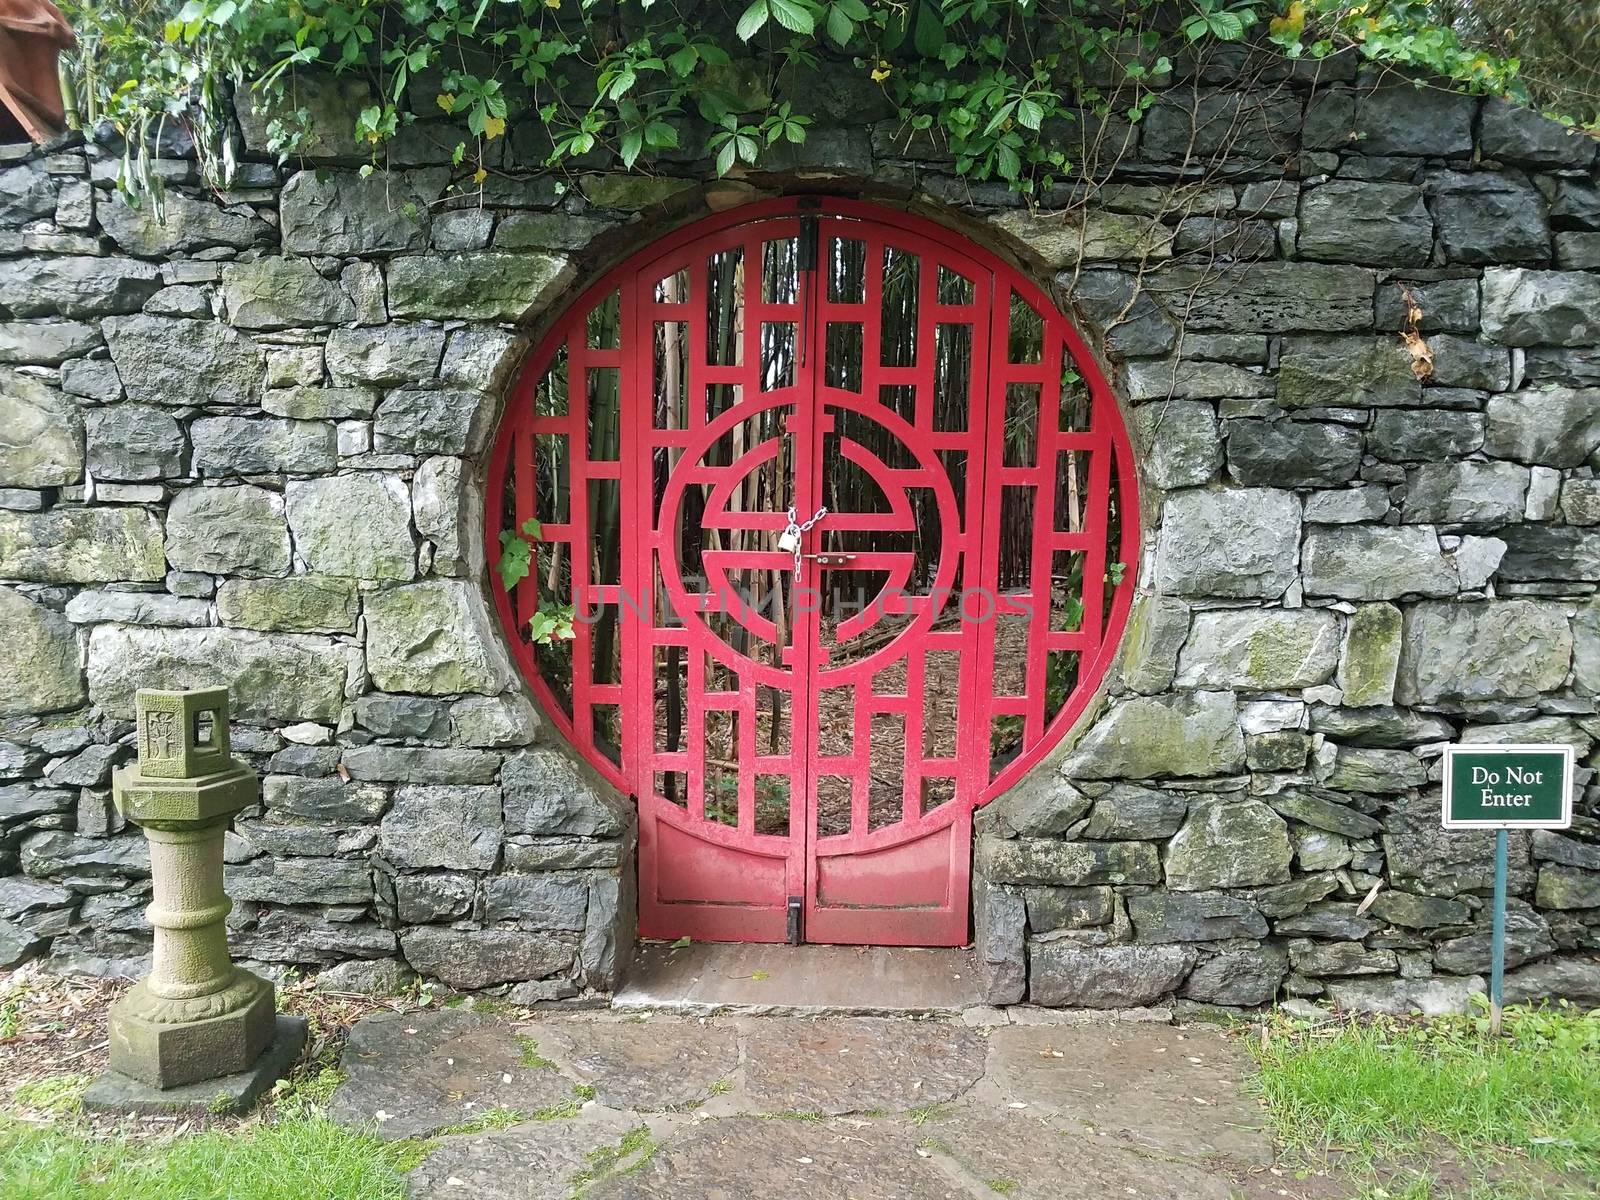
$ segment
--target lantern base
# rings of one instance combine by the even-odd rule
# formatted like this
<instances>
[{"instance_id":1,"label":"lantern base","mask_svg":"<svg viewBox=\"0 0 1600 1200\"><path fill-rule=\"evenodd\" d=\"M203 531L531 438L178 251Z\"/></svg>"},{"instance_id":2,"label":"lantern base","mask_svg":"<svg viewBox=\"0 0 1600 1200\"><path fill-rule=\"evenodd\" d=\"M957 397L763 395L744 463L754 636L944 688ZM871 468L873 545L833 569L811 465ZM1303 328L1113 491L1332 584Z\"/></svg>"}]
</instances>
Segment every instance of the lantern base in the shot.
<instances>
[{"instance_id":1,"label":"lantern base","mask_svg":"<svg viewBox=\"0 0 1600 1200\"><path fill-rule=\"evenodd\" d=\"M292 1069L307 1041L306 1018L277 1015L270 1043L245 1070L220 1077L168 1088L156 1087L113 1070L105 1072L85 1091L84 1104L87 1109L141 1116L175 1114L196 1116L215 1115L236 1115L247 1111Z\"/></svg>"},{"instance_id":2,"label":"lantern base","mask_svg":"<svg viewBox=\"0 0 1600 1200\"><path fill-rule=\"evenodd\" d=\"M168 1001L152 994L143 980L111 1008L109 1023L111 1070L156 1088L171 1088L246 1071L269 1046L275 1032L275 1000L273 984L239 969L231 985L221 993L188 1001Z\"/></svg>"}]
</instances>

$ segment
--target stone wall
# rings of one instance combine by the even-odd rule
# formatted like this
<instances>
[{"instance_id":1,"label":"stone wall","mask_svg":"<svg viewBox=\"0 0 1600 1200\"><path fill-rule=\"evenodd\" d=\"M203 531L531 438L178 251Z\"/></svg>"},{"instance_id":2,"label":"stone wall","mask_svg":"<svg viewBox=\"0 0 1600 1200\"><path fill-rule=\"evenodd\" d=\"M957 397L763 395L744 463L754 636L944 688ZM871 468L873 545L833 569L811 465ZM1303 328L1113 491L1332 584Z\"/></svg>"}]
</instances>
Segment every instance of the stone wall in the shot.
<instances>
[{"instance_id":1,"label":"stone wall","mask_svg":"<svg viewBox=\"0 0 1600 1200\"><path fill-rule=\"evenodd\" d=\"M610 988L630 949L632 807L586 769L540 723L487 615L479 487L502 393L530 335L575 285L660 231L767 190L827 190L914 204L1018 260L1078 314L1115 372L1142 463L1147 548L1130 633L1102 702L1066 748L980 816L974 903L986 987L994 1001L1116 1006L1169 994L1244 1006L1287 992L1367 1006L1457 1003L1487 966L1488 839L1438 830L1437 752L1450 740L1554 740L1577 746L1586 788L1573 833L1513 837L1511 933L1515 994L1600 994L1600 789L1588 785L1600 673L1600 199L1595 144L1501 103L1326 71L1319 81L1217 61L1188 67L1139 125L1089 121L1059 134L1093 183L1056 186L1033 212L1002 187L962 184L942 148L904 132L875 90L828 75L815 88L829 117L767 174L718 183L692 148L658 177L541 174L536 136L502 142L482 194L448 166L453 130L420 120L369 179L339 130L361 98L347 84L306 90L328 114L324 159L273 167L247 112L243 177L215 196L174 147L164 223L113 198L114 148L67 144L0 163L0 672L0 967L43 953L64 965L123 970L143 952L144 852L107 806L109 769L128 756L134 686L228 682L237 696L235 747L265 775L263 802L229 843L236 947L255 962L336 967L351 987L416 971L460 988L515 986L523 999ZM1408 346L1407 292L1421 311Z\"/></svg>"}]
</instances>

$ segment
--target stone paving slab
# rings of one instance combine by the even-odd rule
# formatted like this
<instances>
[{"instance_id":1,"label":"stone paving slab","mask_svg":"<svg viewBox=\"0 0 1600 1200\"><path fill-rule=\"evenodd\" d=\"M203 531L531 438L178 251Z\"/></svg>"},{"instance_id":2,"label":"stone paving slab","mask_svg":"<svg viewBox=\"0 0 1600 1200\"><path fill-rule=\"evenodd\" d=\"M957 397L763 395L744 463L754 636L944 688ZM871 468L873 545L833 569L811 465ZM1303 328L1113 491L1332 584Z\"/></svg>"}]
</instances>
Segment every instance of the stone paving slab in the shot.
<instances>
[{"instance_id":1,"label":"stone paving slab","mask_svg":"<svg viewBox=\"0 0 1600 1200\"><path fill-rule=\"evenodd\" d=\"M806 1019L802 1018L751 1018L740 1021L745 1043L744 1094L762 1111L794 1111L833 1114L876 1111L900 1112L953 1100L975 1084L983 1073L987 1044L977 1033L951 1023L881 1018Z\"/></svg>"},{"instance_id":2,"label":"stone paving slab","mask_svg":"<svg viewBox=\"0 0 1600 1200\"><path fill-rule=\"evenodd\" d=\"M1272 1148L1260 1103L1243 1093L1241 1085L1247 1069L1246 1051L1215 1028L1147 1024L1132 1026L1009 1026L991 1031L989 1076L1010 1099L1059 1116L1078 1128L1161 1154L1223 1158L1241 1165L1271 1162Z\"/></svg>"},{"instance_id":3,"label":"stone paving slab","mask_svg":"<svg viewBox=\"0 0 1600 1200\"><path fill-rule=\"evenodd\" d=\"M546 1021L526 1027L526 1034L536 1039L540 1054L554 1061L575 1079L594 1088L599 1103L621 1109L660 1111L696 1104L710 1096L730 1079L739 1066L739 1047L735 1031L701 1019L612 1017L578 1021Z\"/></svg>"},{"instance_id":4,"label":"stone paving slab","mask_svg":"<svg viewBox=\"0 0 1600 1200\"><path fill-rule=\"evenodd\" d=\"M688 1200L692 1197L725 1200L861 1200L878 1197L911 1200L969 1200L973 1193L947 1180L929 1157L921 1156L909 1130L901 1126L736 1117L698 1123L665 1143L637 1169L608 1179L585 1192L586 1200Z\"/></svg>"},{"instance_id":5,"label":"stone paving slab","mask_svg":"<svg viewBox=\"0 0 1600 1200\"><path fill-rule=\"evenodd\" d=\"M619 1144L640 1122L631 1115L590 1104L575 1118L531 1122L498 1132L448 1136L408 1178L408 1200L569 1200L591 1168L596 1152Z\"/></svg>"},{"instance_id":6,"label":"stone paving slab","mask_svg":"<svg viewBox=\"0 0 1600 1200\"><path fill-rule=\"evenodd\" d=\"M469 1122L489 1108L509 1108L532 1114L574 1100L573 1083L548 1067L532 1068L522 1065L523 1048L512 1025L503 1019L460 1009L376 1015L356 1023L340 1060L348 1076L329 1105L331 1118L345 1124L373 1128L385 1140L420 1136Z\"/></svg>"},{"instance_id":7,"label":"stone paving slab","mask_svg":"<svg viewBox=\"0 0 1600 1200\"><path fill-rule=\"evenodd\" d=\"M367 1018L356 1026L343 1060L350 1077L334 1098L335 1119L367 1126L382 1108L384 1137L436 1133L496 1104L544 1115L511 1128L446 1136L409 1178L410 1200L924 1200L1006 1196L1035 1200L1226 1200L1300 1194L1260 1171L1272 1156L1259 1105L1241 1087L1247 1060L1241 1046L1218 1029L1108 1020L971 1026L959 1019L623 1016L611 1013L549 1016L527 1024L458 1010Z\"/></svg>"}]
</instances>

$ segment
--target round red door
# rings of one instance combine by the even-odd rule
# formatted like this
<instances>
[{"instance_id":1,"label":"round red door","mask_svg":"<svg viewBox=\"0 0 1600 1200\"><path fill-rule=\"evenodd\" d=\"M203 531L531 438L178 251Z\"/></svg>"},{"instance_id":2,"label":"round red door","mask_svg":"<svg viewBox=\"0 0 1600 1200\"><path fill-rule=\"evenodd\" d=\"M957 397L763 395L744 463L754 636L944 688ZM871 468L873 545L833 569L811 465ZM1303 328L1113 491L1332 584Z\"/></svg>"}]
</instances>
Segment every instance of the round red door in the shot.
<instances>
[{"instance_id":1,"label":"round red door","mask_svg":"<svg viewBox=\"0 0 1600 1200\"><path fill-rule=\"evenodd\" d=\"M1110 393L1070 325L1017 273L937 225L856 202L797 198L727 214L680 232L592 288L547 338L515 389L490 468L490 560L531 541L528 572L501 595L500 611L523 667L565 733L640 806L640 932L654 937L941 945L967 940L972 810L1018 779L1073 722L1102 676L1126 616L1137 544L1136 497L1126 435Z\"/></svg>"}]
</instances>

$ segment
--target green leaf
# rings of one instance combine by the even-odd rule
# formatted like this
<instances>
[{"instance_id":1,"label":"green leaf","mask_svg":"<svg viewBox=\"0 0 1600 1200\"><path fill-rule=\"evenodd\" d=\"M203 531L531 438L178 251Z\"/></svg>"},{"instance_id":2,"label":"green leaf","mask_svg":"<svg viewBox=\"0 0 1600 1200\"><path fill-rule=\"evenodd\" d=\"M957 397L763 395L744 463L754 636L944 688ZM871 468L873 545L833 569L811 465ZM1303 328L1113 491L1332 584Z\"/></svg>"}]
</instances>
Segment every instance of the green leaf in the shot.
<instances>
[{"instance_id":1,"label":"green leaf","mask_svg":"<svg viewBox=\"0 0 1600 1200\"><path fill-rule=\"evenodd\" d=\"M677 949L682 948L687 948L692 945L692 937L685 935L670 944L671 948Z\"/></svg>"},{"instance_id":2,"label":"green leaf","mask_svg":"<svg viewBox=\"0 0 1600 1200\"><path fill-rule=\"evenodd\" d=\"M531 548L527 543L510 531L502 531L500 537L502 548L501 555L496 565L504 590L509 591L528 575L530 570Z\"/></svg>"},{"instance_id":3,"label":"green leaf","mask_svg":"<svg viewBox=\"0 0 1600 1200\"><path fill-rule=\"evenodd\" d=\"M643 130L634 128L624 132L620 140L619 153L625 167L631 170L643 147Z\"/></svg>"},{"instance_id":4,"label":"green leaf","mask_svg":"<svg viewBox=\"0 0 1600 1200\"><path fill-rule=\"evenodd\" d=\"M753 0L741 16L736 26L736 34L742 41L749 42L767 22L769 17L768 0Z\"/></svg>"},{"instance_id":5,"label":"green leaf","mask_svg":"<svg viewBox=\"0 0 1600 1200\"><path fill-rule=\"evenodd\" d=\"M814 32L815 20L813 12L798 0L766 0L774 20L792 32L808 35Z\"/></svg>"},{"instance_id":6,"label":"green leaf","mask_svg":"<svg viewBox=\"0 0 1600 1200\"><path fill-rule=\"evenodd\" d=\"M946 31L935 5L928 0L923 0L918 9L913 34L913 45L918 54L930 58L938 56L946 41Z\"/></svg>"},{"instance_id":7,"label":"green leaf","mask_svg":"<svg viewBox=\"0 0 1600 1200\"><path fill-rule=\"evenodd\" d=\"M826 24L826 33L840 47L847 45L855 33L855 23L843 10L839 3L829 7Z\"/></svg>"}]
</instances>

